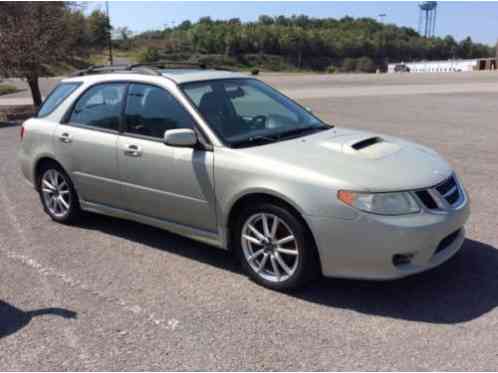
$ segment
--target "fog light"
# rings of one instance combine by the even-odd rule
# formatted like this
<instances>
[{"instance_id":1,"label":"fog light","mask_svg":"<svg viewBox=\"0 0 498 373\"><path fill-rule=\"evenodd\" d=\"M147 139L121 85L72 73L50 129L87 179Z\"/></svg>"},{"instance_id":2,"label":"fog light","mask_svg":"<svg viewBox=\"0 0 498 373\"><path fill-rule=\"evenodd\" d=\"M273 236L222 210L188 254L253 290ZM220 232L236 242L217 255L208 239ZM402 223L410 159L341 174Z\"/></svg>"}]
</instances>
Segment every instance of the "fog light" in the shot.
<instances>
[{"instance_id":1,"label":"fog light","mask_svg":"<svg viewBox=\"0 0 498 373\"><path fill-rule=\"evenodd\" d=\"M395 254L393 257L392 261L395 266L399 266L403 265L410 264L414 256L414 254L412 253L407 253L405 254Z\"/></svg>"}]
</instances>

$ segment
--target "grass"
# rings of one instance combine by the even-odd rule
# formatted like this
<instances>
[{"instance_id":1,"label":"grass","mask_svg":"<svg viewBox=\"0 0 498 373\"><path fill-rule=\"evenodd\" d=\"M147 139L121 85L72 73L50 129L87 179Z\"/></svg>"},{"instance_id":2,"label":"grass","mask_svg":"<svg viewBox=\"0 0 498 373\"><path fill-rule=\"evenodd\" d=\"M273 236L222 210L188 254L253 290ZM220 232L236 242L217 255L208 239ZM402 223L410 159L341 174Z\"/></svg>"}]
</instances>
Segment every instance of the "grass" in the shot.
<instances>
[{"instance_id":1,"label":"grass","mask_svg":"<svg viewBox=\"0 0 498 373\"><path fill-rule=\"evenodd\" d=\"M9 94L14 93L18 91L17 87L7 84L0 84L0 96Z\"/></svg>"}]
</instances>

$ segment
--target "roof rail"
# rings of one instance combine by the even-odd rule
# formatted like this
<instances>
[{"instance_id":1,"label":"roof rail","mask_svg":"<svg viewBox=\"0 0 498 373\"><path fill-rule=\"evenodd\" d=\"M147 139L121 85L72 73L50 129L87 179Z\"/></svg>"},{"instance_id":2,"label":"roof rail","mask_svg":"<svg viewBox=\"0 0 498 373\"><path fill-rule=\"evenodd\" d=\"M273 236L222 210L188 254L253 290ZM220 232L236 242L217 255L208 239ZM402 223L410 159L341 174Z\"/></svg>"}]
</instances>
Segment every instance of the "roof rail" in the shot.
<instances>
[{"instance_id":1,"label":"roof rail","mask_svg":"<svg viewBox=\"0 0 498 373\"><path fill-rule=\"evenodd\" d=\"M74 77L78 76L82 76L94 74L118 72L123 71L137 72L143 74L161 76L159 69L186 69L191 68L210 69L222 71L235 71L232 69L216 66L210 66L204 63L192 63L169 61L157 61L159 62L147 63L124 64L112 65L92 65L85 69L77 71L70 75Z\"/></svg>"},{"instance_id":2,"label":"roof rail","mask_svg":"<svg viewBox=\"0 0 498 373\"><path fill-rule=\"evenodd\" d=\"M161 75L161 73L155 69L139 64L132 65L130 64L121 64L117 65L90 65L87 69L79 70L72 74L73 77L104 73L108 73L124 71L136 71L134 72L150 75Z\"/></svg>"},{"instance_id":3,"label":"roof rail","mask_svg":"<svg viewBox=\"0 0 498 373\"><path fill-rule=\"evenodd\" d=\"M232 69L221 66L208 65L208 64L202 62L196 63L185 62L169 61L156 61L158 62L146 63L139 63L130 65L129 68L144 67L150 67L162 69L168 69L166 68L174 69L178 68L179 69L197 68L204 69L210 69L224 71L235 71Z\"/></svg>"}]
</instances>

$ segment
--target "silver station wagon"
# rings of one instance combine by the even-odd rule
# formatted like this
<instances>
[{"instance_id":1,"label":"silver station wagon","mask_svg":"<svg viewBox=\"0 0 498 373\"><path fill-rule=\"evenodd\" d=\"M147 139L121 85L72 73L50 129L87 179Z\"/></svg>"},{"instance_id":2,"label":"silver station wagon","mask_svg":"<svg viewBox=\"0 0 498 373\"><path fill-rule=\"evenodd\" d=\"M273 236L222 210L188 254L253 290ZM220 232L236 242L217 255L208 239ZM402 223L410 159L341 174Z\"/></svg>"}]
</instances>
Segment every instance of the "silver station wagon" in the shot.
<instances>
[{"instance_id":1,"label":"silver station wagon","mask_svg":"<svg viewBox=\"0 0 498 373\"><path fill-rule=\"evenodd\" d=\"M234 252L251 278L264 286L280 290L296 288L319 276L371 279L395 279L430 269L446 261L460 249L464 240L464 225L469 215L469 200L460 180L444 159L431 149L393 137L337 127L323 122L306 109L261 81L249 75L213 69L162 68L132 65L127 67L92 68L60 83L46 99L37 116L22 125L19 158L22 172L39 193L44 210L54 221L73 224L84 210L145 223Z\"/></svg>"}]
</instances>

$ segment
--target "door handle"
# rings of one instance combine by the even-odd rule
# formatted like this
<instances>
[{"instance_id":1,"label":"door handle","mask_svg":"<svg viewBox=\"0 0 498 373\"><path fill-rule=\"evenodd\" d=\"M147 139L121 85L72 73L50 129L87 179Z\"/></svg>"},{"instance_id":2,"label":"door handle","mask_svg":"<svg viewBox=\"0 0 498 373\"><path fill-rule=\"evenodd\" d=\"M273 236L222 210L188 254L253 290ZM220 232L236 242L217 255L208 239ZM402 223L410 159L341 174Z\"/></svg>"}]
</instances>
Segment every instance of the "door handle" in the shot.
<instances>
[{"instance_id":1,"label":"door handle","mask_svg":"<svg viewBox=\"0 0 498 373\"><path fill-rule=\"evenodd\" d=\"M68 133L65 132L60 135L59 136L59 140L64 143L71 143L72 141L71 137L69 133Z\"/></svg>"},{"instance_id":2,"label":"door handle","mask_svg":"<svg viewBox=\"0 0 498 373\"><path fill-rule=\"evenodd\" d=\"M142 155L142 150L140 146L132 144L125 147L124 154L128 156L139 157Z\"/></svg>"}]
</instances>

